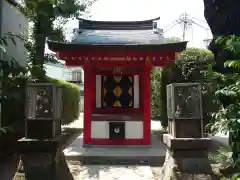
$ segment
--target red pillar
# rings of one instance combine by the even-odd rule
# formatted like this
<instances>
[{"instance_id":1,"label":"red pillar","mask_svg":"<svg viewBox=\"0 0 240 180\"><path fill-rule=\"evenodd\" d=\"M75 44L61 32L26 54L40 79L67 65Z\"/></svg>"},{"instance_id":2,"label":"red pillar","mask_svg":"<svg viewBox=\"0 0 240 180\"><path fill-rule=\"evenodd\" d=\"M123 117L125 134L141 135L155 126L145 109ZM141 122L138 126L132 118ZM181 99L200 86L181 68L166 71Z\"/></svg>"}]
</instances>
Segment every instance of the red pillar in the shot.
<instances>
[{"instance_id":1,"label":"red pillar","mask_svg":"<svg viewBox=\"0 0 240 180\"><path fill-rule=\"evenodd\" d=\"M91 138L91 126L92 108L92 100L93 96L92 89L93 91L92 84L93 86L91 79L93 78L93 74L92 73L90 63L89 65L86 61L84 64L84 129L83 140L83 144L90 144Z\"/></svg>"},{"instance_id":2,"label":"red pillar","mask_svg":"<svg viewBox=\"0 0 240 180\"><path fill-rule=\"evenodd\" d=\"M151 86L150 79L151 67L147 66L144 69L144 76L143 80L144 85L143 94L143 103L144 121L143 129L144 139L144 144L146 145L150 145L151 143Z\"/></svg>"}]
</instances>

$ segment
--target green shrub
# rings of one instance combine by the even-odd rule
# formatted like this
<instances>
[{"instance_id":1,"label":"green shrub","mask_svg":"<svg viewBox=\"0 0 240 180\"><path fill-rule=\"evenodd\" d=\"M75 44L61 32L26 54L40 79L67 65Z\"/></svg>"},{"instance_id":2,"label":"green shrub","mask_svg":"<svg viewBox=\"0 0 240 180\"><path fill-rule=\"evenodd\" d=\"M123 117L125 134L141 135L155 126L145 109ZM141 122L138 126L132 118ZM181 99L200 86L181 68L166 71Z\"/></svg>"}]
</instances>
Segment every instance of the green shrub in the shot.
<instances>
[{"instance_id":1,"label":"green shrub","mask_svg":"<svg viewBox=\"0 0 240 180\"><path fill-rule=\"evenodd\" d=\"M7 88L3 88L4 92L4 94L7 98L3 99L2 104L2 122L1 122L3 126L8 126L14 124L18 122L19 124L20 125L24 123L25 115L25 103L26 85L30 78L22 76L14 79L11 84L9 84ZM61 120L63 125L68 124L72 122L78 118L79 114L80 89L80 87L74 84L63 81L50 78L48 78L47 81L61 86L62 88L63 86L63 105L62 116Z\"/></svg>"},{"instance_id":2,"label":"green shrub","mask_svg":"<svg viewBox=\"0 0 240 180\"><path fill-rule=\"evenodd\" d=\"M2 99L2 122L1 120L2 126L8 126L18 122L20 124L24 122L25 101L25 97L26 91L25 93L26 86L27 80L28 82L28 77L24 76L20 76L22 77L13 78L11 79L11 83L7 83L7 84L3 86L2 90L3 94Z\"/></svg>"},{"instance_id":3,"label":"green shrub","mask_svg":"<svg viewBox=\"0 0 240 180\"><path fill-rule=\"evenodd\" d=\"M50 78L47 80L51 83L53 83L59 85L63 88L63 106L61 120L62 125L65 125L70 123L79 118L79 111L80 93L80 87L76 85L75 84L60 80Z\"/></svg>"},{"instance_id":4,"label":"green shrub","mask_svg":"<svg viewBox=\"0 0 240 180\"><path fill-rule=\"evenodd\" d=\"M168 123L167 114L167 108L165 104L166 102L166 89L167 81L166 77L163 77L167 74L163 72L166 70L162 68L154 68L151 74L151 91L152 91L151 95L152 100L151 101L151 111L152 119L159 120L161 120L161 124L163 128L166 128Z\"/></svg>"},{"instance_id":5,"label":"green shrub","mask_svg":"<svg viewBox=\"0 0 240 180\"><path fill-rule=\"evenodd\" d=\"M198 82L204 84L202 93L203 97L203 104L204 124L206 125L212 118L210 114L215 111L219 108L218 104L215 104L214 99L214 84L206 84L207 81L201 71L207 69L209 64L213 64L213 55L210 51L203 49L192 48L188 48L179 55L176 60L170 66L166 68L156 69L153 70L151 78L152 92L152 114L153 118L157 116L160 120L163 127L166 128L168 124L167 113L167 106L166 87L168 84L175 83Z\"/></svg>"}]
</instances>

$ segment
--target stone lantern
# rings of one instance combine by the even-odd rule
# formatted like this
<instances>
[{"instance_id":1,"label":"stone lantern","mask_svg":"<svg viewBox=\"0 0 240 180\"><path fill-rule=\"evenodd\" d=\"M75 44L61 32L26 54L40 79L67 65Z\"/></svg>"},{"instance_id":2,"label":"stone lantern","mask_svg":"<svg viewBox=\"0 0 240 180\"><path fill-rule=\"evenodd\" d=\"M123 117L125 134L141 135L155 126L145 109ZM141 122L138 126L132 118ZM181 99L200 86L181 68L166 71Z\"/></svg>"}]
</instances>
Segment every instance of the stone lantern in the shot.
<instances>
[{"instance_id":1,"label":"stone lantern","mask_svg":"<svg viewBox=\"0 0 240 180\"><path fill-rule=\"evenodd\" d=\"M169 122L168 123L169 133L175 138L199 138L203 137L203 125L202 104L201 85L198 83L175 83L167 86L167 113Z\"/></svg>"},{"instance_id":2,"label":"stone lantern","mask_svg":"<svg viewBox=\"0 0 240 180\"><path fill-rule=\"evenodd\" d=\"M33 83L27 85L26 96L26 109L25 132L25 138L32 139L44 139L58 137L61 133L61 122L60 117L61 119L62 105L62 88L58 86L52 84L42 83Z\"/></svg>"},{"instance_id":3,"label":"stone lantern","mask_svg":"<svg viewBox=\"0 0 240 180\"><path fill-rule=\"evenodd\" d=\"M62 109L62 87L47 83L33 83L27 85L26 91L25 128L25 137L18 140L18 152L20 155L19 166L14 178L12 179L25 179L26 177L30 180L47 179L55 180L60 179L61 173L60 164L62 163L61 159L63 159L64 155L62 151L61 126L61 121L60 121Z\"/></svg>"},{"instance_id":4,"label":"stone lantern","mask_svg":"<svg viewBox=\"0 0 240 180\"><path fill-rule=\"evenodd\" d=\"M167 106L168 124L169 132L168 134L164 134L163 139L164 144L166 144L167 148L165 160L162 170L162 180L171 180L169 179L180 180L191 179L196 180L200 179L211 180L212 178L212 171L208 157L208 150L210 146L211 140L203 137L203 125L202 102L202 97L201 84L197 83L175 83L167 86Z\"/></svg>"}]
</instances>

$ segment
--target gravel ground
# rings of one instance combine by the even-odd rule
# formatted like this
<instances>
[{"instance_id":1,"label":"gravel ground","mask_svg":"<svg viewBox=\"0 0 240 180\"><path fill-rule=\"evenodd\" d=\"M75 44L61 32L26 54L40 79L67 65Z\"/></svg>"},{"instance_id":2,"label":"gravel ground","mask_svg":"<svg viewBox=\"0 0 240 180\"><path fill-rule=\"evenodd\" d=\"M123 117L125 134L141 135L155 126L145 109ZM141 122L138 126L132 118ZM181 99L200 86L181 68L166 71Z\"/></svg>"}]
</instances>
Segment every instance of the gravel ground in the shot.
<instances>
[{"instance_id":1,"label":"gravel ground","mask_svg":"<svg viewBox=\"0 0 240 180\"><path fill-rule=\"evenodd\" d=\"M68 161L68 166L74 178L74 180L161 180L156 178L154 175L157 175L160 170L160 167L156 167L152 168L149 166L120 166L114 165L116 166L95 165L89 165L85 166L83 165L78 161Z\"/></svg>"}]
</instances>

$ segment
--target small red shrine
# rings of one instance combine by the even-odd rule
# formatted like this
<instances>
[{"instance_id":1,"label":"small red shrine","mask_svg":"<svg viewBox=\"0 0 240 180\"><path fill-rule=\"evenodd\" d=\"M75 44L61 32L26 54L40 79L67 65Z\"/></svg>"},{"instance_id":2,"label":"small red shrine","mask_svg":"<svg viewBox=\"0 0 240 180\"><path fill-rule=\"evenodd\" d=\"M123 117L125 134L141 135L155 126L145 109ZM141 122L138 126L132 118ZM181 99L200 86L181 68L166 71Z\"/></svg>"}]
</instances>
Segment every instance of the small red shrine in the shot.
<instances>
[{"instance_id":1,"label":"small red shrine","mask_svg":"<svg viewBox=\"0 0 240 180\"><path fill-rule=\"evenodd\" d=\"M127 21L123 22L115 21L96 21L84 19L79 19L79 29L74 30L74 36L72 42L66 43L48 41L49 49L57 53L58 58L65 61L67 66L81 66L84 70L84 131L83 144L106 145L151 145L151 97L150 74L153 67L165 67L175 60L176 54L184 50L186 47L187 42L171 43L165 43L161 41L160 34L154 28L154 22L160 18L155 19L140 21Z\"/></svg>"}]
</instances>

